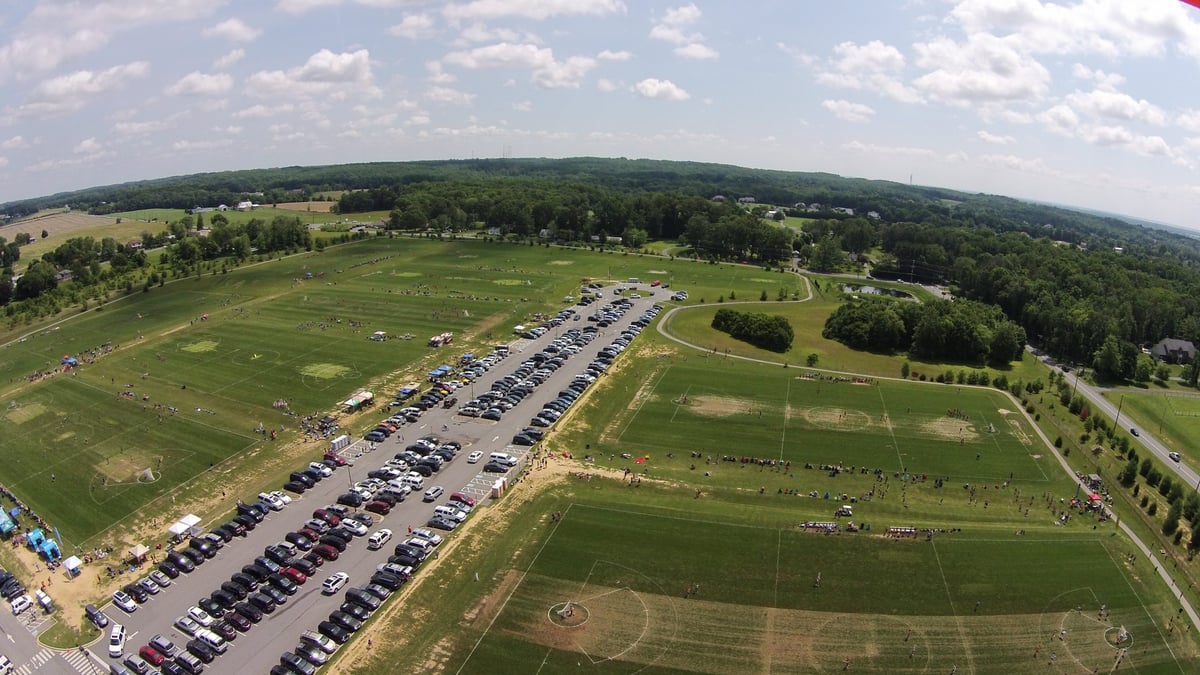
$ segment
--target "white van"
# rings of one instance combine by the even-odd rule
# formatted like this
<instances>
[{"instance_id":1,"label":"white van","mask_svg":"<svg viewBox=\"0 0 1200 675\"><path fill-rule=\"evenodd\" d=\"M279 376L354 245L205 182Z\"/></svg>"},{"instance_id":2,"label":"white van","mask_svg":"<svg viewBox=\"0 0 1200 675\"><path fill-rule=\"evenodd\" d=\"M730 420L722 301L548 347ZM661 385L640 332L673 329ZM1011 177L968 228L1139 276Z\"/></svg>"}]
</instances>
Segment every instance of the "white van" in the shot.
<instances>
[{"instance_id":1,"label":"white van","mask_svg":"<svg viewBox=\"0 0 1200 675\"><path fill-rule=\"evenodd\" d=\"M33 602L29 595L25 594L15 598L10 602L13 615L19 615L32 606Z\"/></svg>"},{"instance_id":2,"label":"white van","mask_svg":"<svg viewBox=\"0 0 1200 675\"><path fill-rule=\"evenodd\" d=\"M207 628L203 628L196 632L195 637L201 640L213 648L219 654L223 654L227 651L228 645L224 638Z\"/></svg>"},{"instance_id":3,"label":"white van","mask_svg":"<svg viewBox=\"0 0 1200 675\"><path fill-rule=\"evenodd\" d=\"M391 539L392 533L390 529L382 528L371 534L368 540L367 547L370 550L379 550Z\"/></svg>"},{"instance_id":4,"label":"white van","mask_svg":"<svg viewBox=\"0 0 1200 675\"><path fill-rule=\"evenodd\" d=\"M289 557L294 557L297 555L298 551L297 547L290 542L285 541L281 541L274 544L278 547L283 549L288 552Z\"/></svg>"},{"instance_id":5,"label":"white van","mask_svg":"<svg viewBox=\"0 0 1200 675\"><path fill-rule=\"evenodd\" d=\"M110 657L115 658L120 658L123 654L126 638L125 628L121 625L115 623L110 633L109 652Z\"/></svg>"},{"instance_id":6,"label":"white van","mask_svg":"<svg viewBox=\"0 0 1200 675\"><path fill-rule=\"evenodd\" d=\"M467 514L461 510L448 505L443 505L435 507L434 512L435 514L455 521L460 523L466 520Z\"/></svg>"},{"instance_id":7,"label":"white van","mask_svg":"<svg viewBox=\"0 0 1200 675\"><path fill-rule=\"evenodd\" d=\"M489 460L501 463L510 466L516 466L517 460L514 456L501 452L494 452L489 455Z\"/></svg>"},{"instance_id":8,"label":"white van","mask_svg":"<svg viewBox=\"0 0 1200 675\"><path fill-rule=\"evenodd\" d=\"M431 552L433 548L432 544L428 541L424 539L416 537L412 537L403 542L408 545L416 547L423 551Z\"/></svg>"},{"instance_id":9,"label":"white van","mask_svg":"<svg viewBox=\"0 0 1200 675\"><path fill-rule=\"evenodd\" d=\"M414 490L418 490L423 489L424 483L424 477L419 474L411 473L402 477L401 480L405 485L407 485Z\"/></svg>"}]
</instances>

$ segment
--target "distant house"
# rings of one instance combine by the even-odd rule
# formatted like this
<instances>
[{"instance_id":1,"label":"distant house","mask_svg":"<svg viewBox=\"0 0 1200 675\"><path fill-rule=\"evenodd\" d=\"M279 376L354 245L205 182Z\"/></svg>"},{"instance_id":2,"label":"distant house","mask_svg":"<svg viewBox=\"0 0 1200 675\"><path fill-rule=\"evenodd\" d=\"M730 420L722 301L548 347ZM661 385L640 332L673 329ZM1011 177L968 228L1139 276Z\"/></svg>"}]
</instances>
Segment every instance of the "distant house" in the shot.
<instances>
[{"instance_id":1,"label":"distant house","mask_svg":"<svg viewBox=\"0 0 1200 675\"><path fill-rule=\"evenodd\" d=\"M803 210L807 208L807 204L803 202L798 202L794 204L794 208Z\"/></svg>"},{"instance_id":2,"label":"distant house","mask_svg":"<svg viewBox=\"0 0 1200 675\"><path fill-rule=\"evenodd\" d=\"M765 212L764 218L773 220L779 215L779 211L773 209Z\"/></svg>"},{"instance_id":3,"label":"distant house","mask_svg":"<svg viewBox=\"0 0 1200 675\"><path fill-rule=\"evenodd\" d=\"M502 234L502 228L498 226L489 226L486 230L486 234L490 236L498 236Z\"/></svg>"},{"instance_id":4,"label":"distant house","mask_svg":"<svg viewBox=\"0 0 1200 675\"><path fill-rule=\"evenodd\" d=\"M749 204L756 203L756 199L751 196L745 196L737 198L738 203Z\"/></svg>"},{"instance_id":5,"label":"distant house","mask_svg":"<svg viewBox=\"0 0 1200 675\"><path fill-rule=\"evenodd\" d=\"M810 203L805 211L810 212L818 212L823 210L824 206L819 203Z\"/></svg>"},{"instance_id":6,"label":"distant house","mask_svg":"<svg viewBox=\"0 0 1200 675\"><path fill-rule=\"evenodd\" d=\"M127 242L126 248L132 251L143 250L143 241L139 239Z\"/></svg>"},{"instance_id":7,"label":"distant house","mask_svg":"<svg viewBox=\"0 0 1200 675\"><path fill-rule=\"evenodd\" d=\"M58 270L55 274L55 277L58 282L62 282L69 281L73 278L73 272L69 269Z\"/></svg>"},{"instance_id":8,"label":"distant house","mask_svg":"<svg viewBox=\"0 0 1200 675\"><path fill-rule=\"evenodd\" d=\"M881 218L880 214L876 211L868 211L866 215L869 219L873 219L877 220Z\"/></svg>"},{"instance_id":9,"label":"distant house","mask_svg":"<svg viewBox=\"0 0 1200 675\"><path fill-rule=\"evenodd\" d=\"M718 194L711 197L711 201L716 202L724 202L728 199L723 195Z\"/></svg>"},{"instance_id":10,"label":"distant house","mask_svg":"<svg viewBox=\"0 0 1200 675\"><path fill-rule=\"evenodd\" d=\"M213 211L212 207L201 207L197 206L190 210L190 213L194 215L205 213Z\"/></svg>"},{"instance_id":11,"label":"distant house","mask_svg":"<svg viewBox=\"0 0 1200 675\"><path fill-rule=\"evenodd\" d=\"M1196 350L1194 344L1190 341L1172 338L1165 338L1153 346L1150 351L1153 356L1163 361L1171 363L1189 363L1194 360Z\"/></svg>"},{"instance_id":12,"label":"distant house","mask_svg":"<svg viewBox=\"0 0 1200 675\"><path fill-rule=\"evenodd\" d=\"M834 207L833 210L836 213L853 216L855 211L851 208L845 207Z\"/></svg>"},{"instance_id":13,"label":"distant house","mask_svg":"<svg viewBox=\"0 0 1200 675\"><path fill-rule=\"evenodd\" d=\"M539 238L544 239L551 238L553 234L551 230L547 228L540 229L538 234Z\"/></svg>"},{"instance_id":14,"label":"distant house","mask_svg":"<svg viewBox=\"0 0 1200 675\"><path fill-rule=\"evenodd\" d=\"M215 208L219 211L224 212L229 210L229 207L225 204L221 204Z\"/></svg>"},{"instance_id":15,"label":"distant house","mask_svg":"<svg viewBox=\"0 0 1200 675\"><path fill-rule=\"evenodd\" d=\"M256 205L250 201L239 201L236 206L236 210L241 211L247 211L253 209Z\"/></svg>"}]
</instances>

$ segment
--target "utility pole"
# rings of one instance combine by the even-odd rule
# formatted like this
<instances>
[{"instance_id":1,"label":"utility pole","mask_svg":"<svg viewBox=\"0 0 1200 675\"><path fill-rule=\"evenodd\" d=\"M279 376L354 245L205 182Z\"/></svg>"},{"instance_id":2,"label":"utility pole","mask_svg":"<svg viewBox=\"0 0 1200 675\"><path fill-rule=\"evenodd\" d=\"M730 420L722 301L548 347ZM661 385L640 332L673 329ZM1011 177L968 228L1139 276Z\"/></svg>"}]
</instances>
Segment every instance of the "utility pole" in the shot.
<instances>
[{"instance_id":1,"label":"utility pole","mask_svg":"<svg viewBox=\"0 0 1200 675\"><path fill-rule=\"evenodd\" d=\"M1114 427L1119 429L1119 419L1123 405L1124 396L1122 395L1120 399L1119 404L1116 415L1114 421Z\"/></svg>"}]
</instances>

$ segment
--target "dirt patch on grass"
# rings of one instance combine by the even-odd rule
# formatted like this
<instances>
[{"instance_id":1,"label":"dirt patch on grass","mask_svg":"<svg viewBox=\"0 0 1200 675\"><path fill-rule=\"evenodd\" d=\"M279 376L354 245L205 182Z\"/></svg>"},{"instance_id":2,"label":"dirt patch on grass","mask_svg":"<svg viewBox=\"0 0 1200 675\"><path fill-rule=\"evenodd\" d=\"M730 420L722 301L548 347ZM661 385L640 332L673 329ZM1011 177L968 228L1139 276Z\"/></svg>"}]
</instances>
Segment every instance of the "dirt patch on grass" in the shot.
<instances>
[{"instance_id":1,"label":"dirt patch on grass","mask_svg":"<svg viewBox=\"0 0 1200 675\"><path fill-rule=\"evenodd\" d=\"M726 417L739 414L749 414L753 409L754 405L753 401L731 397L715 396L695 396L688 398L685 404L689 409L699 415L713 417Z\"/></svg>"},{"instance_id":2,"label":"dirt patch on grass","mask_svg":"<svg viewBox=\"0 0 1200 675\"><path fill-rule=\"evenodd\" d=\"M1022 444L1027 446L1032 445L1032 441L1022 426L1018 418L1012 418L1007 420L1011 426L1014 435Z\"/></svg>"},{"instance_id":3,"label":"dirt patch on grass","mask_svg":"<svg viewBox=\"0 0 1200 675\"><path fill-rule=\"evenodd\" d=\"M979 435L974 425L966 421L949 418L937 418L920 425L921 432L940 438L950 440L974 441L978 439Z\"/></svg>"},{"instance_id":4,"label":"dirt patch on grass","mask_svg":"<svg viewBox=\"0 0 1200 675\"><path fill-rule=\"evenodd\" d=\"M466 625L471 626L483 627L489 624L498 613L505 600L521 579L521 573L516 570L508 570L493 587L492 591L480 598L474 606L464 614L463 620Z\"/></svg>"},{"instance_id":5,"label":"dirt patch on grass","mask_svg":"<svg viewBox=\"0 0 1200 675\"><path fill-rule=\"evenodd\" d=\"M10 404L4 417L11 423L16 424L22 424L32 420L49 410L43 403L21 404Z\"/></svg>"},{"instance_id":6,"label":"dirt patch on grass","mask_svg":"<svg viewBox=\"0 0 1200 675\"><path fill-rule=\"evenodd\" d=\"M553 260L546 263L547 265L562 266L570 265L574 264L574 261L566 260Z\"/></svg>"},{"instance_id":7,"label":"dirt patch on grass","mask_svg":"<svg viewBox=\"0 0 1200 675\"><path fill-rule=\"evenodd\" d=\"M788 405L788 413L789 417L799 412L809 423L822 428L840 430L865 429L874 425L869 415L861 411L830 407L821 407L805 408L797 410Z\"/></svg>"}]
</instances>

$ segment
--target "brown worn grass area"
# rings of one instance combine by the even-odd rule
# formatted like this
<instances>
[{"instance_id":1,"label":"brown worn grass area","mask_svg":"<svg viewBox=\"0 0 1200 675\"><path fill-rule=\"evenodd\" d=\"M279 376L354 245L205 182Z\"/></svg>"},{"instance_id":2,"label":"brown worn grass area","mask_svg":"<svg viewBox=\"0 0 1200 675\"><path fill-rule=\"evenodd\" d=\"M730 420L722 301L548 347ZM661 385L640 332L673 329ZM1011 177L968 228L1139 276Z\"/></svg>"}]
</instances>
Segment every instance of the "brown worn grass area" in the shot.
<instances>
[{"instance_id":1,"label":"brown worn grass area","mask_svg":"<svg viewBox=\"0 0 1200 675\"><path fill-rule=\"evenodd\" d=\"M801 413L805 420L817 427L839 430L858 430L870 427L874 424L869 415L861 411L829 407L800 408ZM789 406L789 416L795 414L796 409Z\"/></svg>"},{"instance_id":2,"label":"brown worn grass area","mask_svg":"<svg viewBox=\"0 0 1200 675\"><path fill-rule=\"evenodd\" d=\"M969 442L977 440L979 436L977 429L972 423L962 420L943 417L920 424L920 430L927 434L950 440L962 439Z\"/></svg>"},{"instance_id":3,"label":"brown worn grass area","mask_svg":"<svg viewBox=\"0 0 1200 675\"><path fill-rule=\"evenodd\" d=\"M739 414L748 414L752 412L754 405L753 401L731 397L715 396L693 396L688 398L686 405L687 409L699 415L713 417L726 417Z\"/></svg>"}]
</instances>

